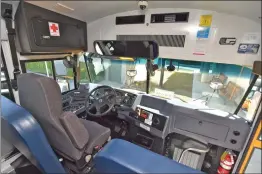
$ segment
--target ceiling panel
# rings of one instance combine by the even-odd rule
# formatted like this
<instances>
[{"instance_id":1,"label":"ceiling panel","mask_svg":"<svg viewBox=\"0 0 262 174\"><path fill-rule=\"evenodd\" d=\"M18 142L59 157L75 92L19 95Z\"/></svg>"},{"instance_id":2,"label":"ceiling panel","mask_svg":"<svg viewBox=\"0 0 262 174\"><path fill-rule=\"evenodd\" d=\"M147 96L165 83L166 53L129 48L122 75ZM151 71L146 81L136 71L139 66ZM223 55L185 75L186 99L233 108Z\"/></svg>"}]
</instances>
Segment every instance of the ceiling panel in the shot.
<instances>
[{"instance_id":1,"label":"ceiling panel","mask_svg":"<svg viewBox=\"0 0 262 174\"><path fill-rule=\"evenodd\" d=\"M117 13L133 10L137 10L138 8L137 1L27 1L36 5L64 14L89 22L91 22L100 18ZM261 22L261 19L258 18L261 17L261 1L149 1L149 8L187 8L208 10L226 13L244 17L248 18L256 22ZM66 12L66 11L57 9L56 6L57 2L67 6L74 9L74 11L70 11Z\"/></svg>"}]
</instances>

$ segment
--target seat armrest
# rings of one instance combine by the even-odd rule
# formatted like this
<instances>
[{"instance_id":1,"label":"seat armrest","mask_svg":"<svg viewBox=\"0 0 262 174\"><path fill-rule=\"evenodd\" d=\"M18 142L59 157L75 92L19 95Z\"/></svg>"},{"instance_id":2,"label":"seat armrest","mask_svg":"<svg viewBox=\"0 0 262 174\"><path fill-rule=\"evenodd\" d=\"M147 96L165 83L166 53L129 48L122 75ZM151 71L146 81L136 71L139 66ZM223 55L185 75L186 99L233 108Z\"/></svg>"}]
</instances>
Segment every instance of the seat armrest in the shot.
<instances>
[{"instance_id":1,"label":"seat armrest","mask_svg":"<svg viewBox=\"0 0 262 174\"><path fill-rule=\"evenodd\" d=\"M72 143L77 149L82 150L85 148L88 142L89 138L89 134L87 130L83 124L80 120L74 113L70 112L64 112L59 119L62 125L70 139Z\"/></svg>"}]
</instances>

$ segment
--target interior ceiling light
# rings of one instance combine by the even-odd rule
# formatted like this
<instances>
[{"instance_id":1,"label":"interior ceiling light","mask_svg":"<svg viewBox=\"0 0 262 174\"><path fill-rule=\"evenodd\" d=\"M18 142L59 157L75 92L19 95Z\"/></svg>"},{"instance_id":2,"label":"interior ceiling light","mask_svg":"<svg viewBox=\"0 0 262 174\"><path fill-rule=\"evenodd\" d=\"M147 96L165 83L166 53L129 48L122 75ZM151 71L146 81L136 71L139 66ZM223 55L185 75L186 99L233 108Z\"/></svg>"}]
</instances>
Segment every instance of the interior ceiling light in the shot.
<instances>
[{"instance_id":1,"label":"interior ceiling light","mask_svg":"<svg viewBox=\"0 0 262 174\"><path fill-rule=\"evenodd\" d=\"M57 3L57 5L64 8L69 10L74 11L74 9L63 4L59 3Z\"/></svg>"}]
</instances>

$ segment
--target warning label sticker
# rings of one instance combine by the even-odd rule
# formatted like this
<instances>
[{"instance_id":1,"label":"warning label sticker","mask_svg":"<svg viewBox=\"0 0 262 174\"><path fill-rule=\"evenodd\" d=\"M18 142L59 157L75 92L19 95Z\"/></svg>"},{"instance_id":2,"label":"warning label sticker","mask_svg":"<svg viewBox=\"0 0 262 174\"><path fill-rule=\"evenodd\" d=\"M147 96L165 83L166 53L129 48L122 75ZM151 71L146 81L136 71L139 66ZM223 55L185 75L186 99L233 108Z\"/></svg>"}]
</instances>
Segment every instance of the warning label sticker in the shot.
<instances>
[{"instance_id":1,"label":"warning label sticker","mask_svg":"<svg viewBox=\"0 0 262 174\"><path fill-rule=\"evenodd\" d=\"M59 25L58 23L50 22L48 22L49 26L50 37L51 36L60 36Z\"/></svg>"}]
</instances>

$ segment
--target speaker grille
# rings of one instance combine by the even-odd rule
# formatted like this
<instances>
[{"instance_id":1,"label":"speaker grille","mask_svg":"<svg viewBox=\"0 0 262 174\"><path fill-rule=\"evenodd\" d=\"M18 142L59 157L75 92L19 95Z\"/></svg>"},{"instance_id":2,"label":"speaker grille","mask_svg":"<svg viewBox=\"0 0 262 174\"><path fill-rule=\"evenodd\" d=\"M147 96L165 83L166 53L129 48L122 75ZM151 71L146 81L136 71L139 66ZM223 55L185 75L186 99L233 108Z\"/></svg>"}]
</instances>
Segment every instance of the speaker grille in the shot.
<instances>
[{"instance_id":1,"label":"speaker grille","mask_svg":"<svg viewBox=\"0 0 262 174\"><path fill-rule=\"evenodd\" d=\"M145 15L137 15L133 16L126 16L116 17L116 25L132 24L143 24L145 21Z\"/></svg>"},{"instance_id":2,"label":"speaker grille","mask_svg":"<svg viewBox=\"0 0 262 174\"><path fill-rule=\"evenodd\" d=\"M152 40L158 43L159 46L172 47L184 47L185 41L185 39L186 35L117 35L117 40L133 41L146 40Z\"/></svg>"}]
</instances>

